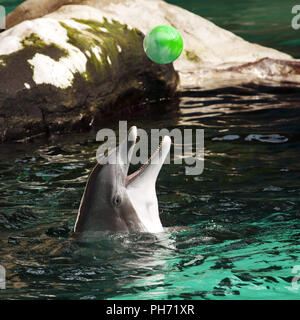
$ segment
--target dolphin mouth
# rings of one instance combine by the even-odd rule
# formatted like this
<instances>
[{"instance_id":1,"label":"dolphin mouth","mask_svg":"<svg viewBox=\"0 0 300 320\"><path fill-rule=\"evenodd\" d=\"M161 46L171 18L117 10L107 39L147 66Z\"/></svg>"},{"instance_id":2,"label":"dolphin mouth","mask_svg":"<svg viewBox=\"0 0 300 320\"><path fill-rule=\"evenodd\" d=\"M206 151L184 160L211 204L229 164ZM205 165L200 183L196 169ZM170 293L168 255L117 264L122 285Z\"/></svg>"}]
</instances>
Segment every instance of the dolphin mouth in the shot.
<instances>
[{"instance_id":1,"label":"dolphin mouth","mask_svg":"<svg viewBox=\"0 0 300 320\"><path fill-rule=\"evenodd\" d=\"M169 136L164 136L161 140L158 146L152 154L145 163L141 165L142 166L129 175L127 174L125 180L125 188L144 174L149 171L151 171L151 168L155 168L153 175L157 176L163 164L168 153L169 153L171 141ZM127 173L128 173L129 168L131 161L134 149L136 145L137 131L137 127L132 127L129 131L127 141L130 139L131 145L128 151L128 160Z\"/></svg>"},{"instance_id":2,"label":"dolphin mouth","mask_svg":"<svg viewBox=\"0 0 300 320\"><path fill-rule=\"evenodd\" d=\"M163 142L163 140L161 140L158 147L156 149L153 153L143 165L138 169L126 177L125 182L125 186L127 186L144 172L151 164L151 160L159 153L162 148Z\"/></svg>"}]
</instances>

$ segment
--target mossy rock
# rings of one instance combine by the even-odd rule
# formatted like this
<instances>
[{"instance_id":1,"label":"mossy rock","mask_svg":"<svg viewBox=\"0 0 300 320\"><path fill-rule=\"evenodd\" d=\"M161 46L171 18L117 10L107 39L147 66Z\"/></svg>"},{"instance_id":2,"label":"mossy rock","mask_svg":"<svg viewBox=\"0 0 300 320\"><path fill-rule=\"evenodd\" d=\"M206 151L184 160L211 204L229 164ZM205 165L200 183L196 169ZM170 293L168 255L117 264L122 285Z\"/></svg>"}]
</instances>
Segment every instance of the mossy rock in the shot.
<instances>
[{"instance_id":1,"label":"mossy rock","mask_svg":"<svg viewBox=\"0 0 300 320\"><path fill-rule=\"evenodd\" d=\"M46 18L41 18L30 21L25 21L0 35L0 77L2 81L0 88L0 129L1 141L20 140L37 135L68 132L89 129L92 124L96 124L108 118L117 118L123 108L129 105L142 106L141 102L148 100L157 100L174 95L178 82L178 76L172 65L160 65L152 63L146 56L142 46L144 35L137 29L132 29L116 21L109 21L105 18L101 21L77 19L64 19L58 20ZM10 43L4 49L4 43Z\"/></svg>"}]
</instances>

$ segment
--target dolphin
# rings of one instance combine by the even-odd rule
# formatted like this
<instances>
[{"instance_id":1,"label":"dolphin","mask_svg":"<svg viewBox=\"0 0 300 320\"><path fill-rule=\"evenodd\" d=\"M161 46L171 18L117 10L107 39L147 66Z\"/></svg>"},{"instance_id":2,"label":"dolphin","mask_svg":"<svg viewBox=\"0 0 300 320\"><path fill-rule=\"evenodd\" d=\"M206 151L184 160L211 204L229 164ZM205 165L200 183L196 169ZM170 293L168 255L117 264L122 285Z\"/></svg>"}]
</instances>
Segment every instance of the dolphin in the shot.
<instances>
[{"instance_id":1,"label":"dolphin","mask_svg":"<svg viewBox=\"0 0 300 320\"><path fill-rule=\"evenodd\" d=\"M164 230L159 216L158 203L156 192L156 181L161 168L170 149L171 141L170 136L164 136L158 148L143 166L132 174L128 175L129 165L132 158L134 147L136 143L137 133L137 129L134 125L128 132L127 139L121 142L118 147L109 152L106 163L104 164L97 163L89 176L81 201L74 227L75 234L87 231L94 231L131 232L129 233L139 232L158 233ZM114 156L117 161L108 161Z\"/></svg>"}]
</instances>

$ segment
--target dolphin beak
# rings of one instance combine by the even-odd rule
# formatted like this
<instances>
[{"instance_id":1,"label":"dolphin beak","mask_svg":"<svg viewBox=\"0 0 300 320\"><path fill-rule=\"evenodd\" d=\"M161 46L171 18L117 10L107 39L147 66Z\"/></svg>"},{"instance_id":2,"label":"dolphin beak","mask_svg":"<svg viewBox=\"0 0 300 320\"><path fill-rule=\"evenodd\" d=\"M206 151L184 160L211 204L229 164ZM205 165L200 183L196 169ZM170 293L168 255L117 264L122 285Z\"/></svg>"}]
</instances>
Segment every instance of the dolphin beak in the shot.
<instances>
[{"instance_id":1,"label":"dolphin beak","mask_svg":"<svg viewBox=\"0 0 300 320\"><path fill-rule=\"evenodd\" d=\"M112 159L117 159L117 163L120 167L124 175L125 179L124 183L126 187L134 182L145 180L148 186L150 182L154 186L158 175L165 160L169 152L171 144L171 140L169 136L164 136L161 142L158 147L145 164L140 168L133 173L128 176L128 172L130 164L133 154L136 143L137 135L137 128L138 127L134 126L129 129L127 137L121 142L117 148L110 151L108 157L115 157Z\"/></svg>"},{"instance_id":2,"label":"dolphin beak","mask_svg":"<svg viewBox=\"0 0 300 320\"><path fill-rule=\"evenodd\" d=\"M158 202L156 192L156 180L163 164L169 152L171 144L171 140L169 136L165 136L157 149L142 167L130 175L126 177L125 184L127 194L138 216L144 227L145 231L154 233L163 232L163 227L159 215Z\"/></svg>"},{"instance_id":3,"label":"dolphin beak","mask_svg":"<svg viewBox=\"0 0 300 320\"><path fill-rule=\"evenodd\" d=\"M145 164L139 169L130 175L126 177L126 186L133 184L142 183L142 181L147 181L148 187L150 183L154 187L158 175L165 160L170 150L171 140L169 136L164 136L161 142L158 147Z\"/></svg>"},{"instance_id":4,"label":"dolphin beak","mask_svg":"<svg viewBox=\"0 0 300 320\"><path fill-rule=\"evenodd\" d=\"M134 147L136 143L137 135L137 127L133 125L128 132L127 138L122 141L117 148L116 151L118 161L117 162L120 166L123 172L125 177L127 177L128 172L130 163L133 153Z\"/></svg>"}]
</instances>

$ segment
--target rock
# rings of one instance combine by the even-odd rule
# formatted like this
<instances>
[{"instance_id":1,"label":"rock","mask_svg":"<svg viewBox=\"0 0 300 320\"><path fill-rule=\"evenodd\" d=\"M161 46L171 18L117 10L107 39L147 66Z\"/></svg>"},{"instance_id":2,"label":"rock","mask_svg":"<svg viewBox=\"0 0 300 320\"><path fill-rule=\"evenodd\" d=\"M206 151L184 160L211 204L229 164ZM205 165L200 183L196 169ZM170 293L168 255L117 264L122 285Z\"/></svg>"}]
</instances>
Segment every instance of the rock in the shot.
<instances>
[{"instance_id":1,"label":"rock","mask_svg":"<svg viewBox=\"0 0 300 320\"><path fill-rule=\"evenodd\" d=\"M10 28L26 20L29 20L41 17L47 14L56 10L63 5L81 3L84 1L80 0L50 0L52 1L46 0L27 0L19 5L15 10L7 15L6 22L6 28Z\"/></svg>"},{"instance_id":2,"label":"rock","mask_svg":"<svg viewBox=\"0 0 300 320\"><path fill-rule=\"evenodd\" d=\"M56 132L68 132L75 130L88 129L91 125L110 117L117 118L120 111L127 115L125 106L136 104L147 99L157 100L163 97L172 96L178 85L178 76L174 69L179 73L181 85L185 87L198 86L208 89L251 83L265 83L284 82L296 87L300 86L300 61L276 50L248 42L228 31L221 29L209 21L188 11L160 0L27 0L7 16L7 30L0 34L0 75L2 80L0 90L0 141L14 140ZM180 31L184 41L184 50L180 58L174 62L174 66L153 64L144 54L142 43L144 35L151 29L160 24L171 25Z\"/></svg>"},{"instance_id":3,"label":"rock","mask_svg":"<svg viewBox=\"0 0 300 320\"><path fill-rule=\"evenodd\" d=\"M154 27L161 24L171 25L180 31L184 41L184 50L180 58L174 62L174 67L179 73L182 86L199 86L209 89L242 84L252 82L259 82L263 83L289 81L295 86L300 85L300 61L294 59L289 55L276 50L248 42L230 32L220 28L211 22L188 11L160 0L76 0L52 1L55 5L50 5L47 0L29 0L25 2L8 17L8 25L12 25L15 21L19 21L26 11L26 19L42 16L47 12L57 11L48 16L59 16L70 11L72 16L76 14L77 18L81 17L87 19L93 13L85 6L75 12L74 6L63 6L58 10L59 4L73 3L87 5L100 9L106 17L112 18L137 28L145 34Z\"/></svg>"},{"instance_id":4,"label":"rock","mask_svg":"<svg viewBox=\"0 0 300 320\"><path fill-rule=\"evenodd\" d=\"M144 35L137 29L128 27L120 22L106 18L101 11L91 7L73 6L67 10L67 15L62 9L58 14L23 22L0 34L0 75L1 79L0 96L0 129L1 141L16 140L43 134L59 132L67 132L89 128L93 124L116 115L121 112L126 112L126 107L147 100L157 100L164 97L172 96L177 86L178 76L172 65L160 65L152 63L144 53L142 45Z\"/></svg>"}]
</instances>

